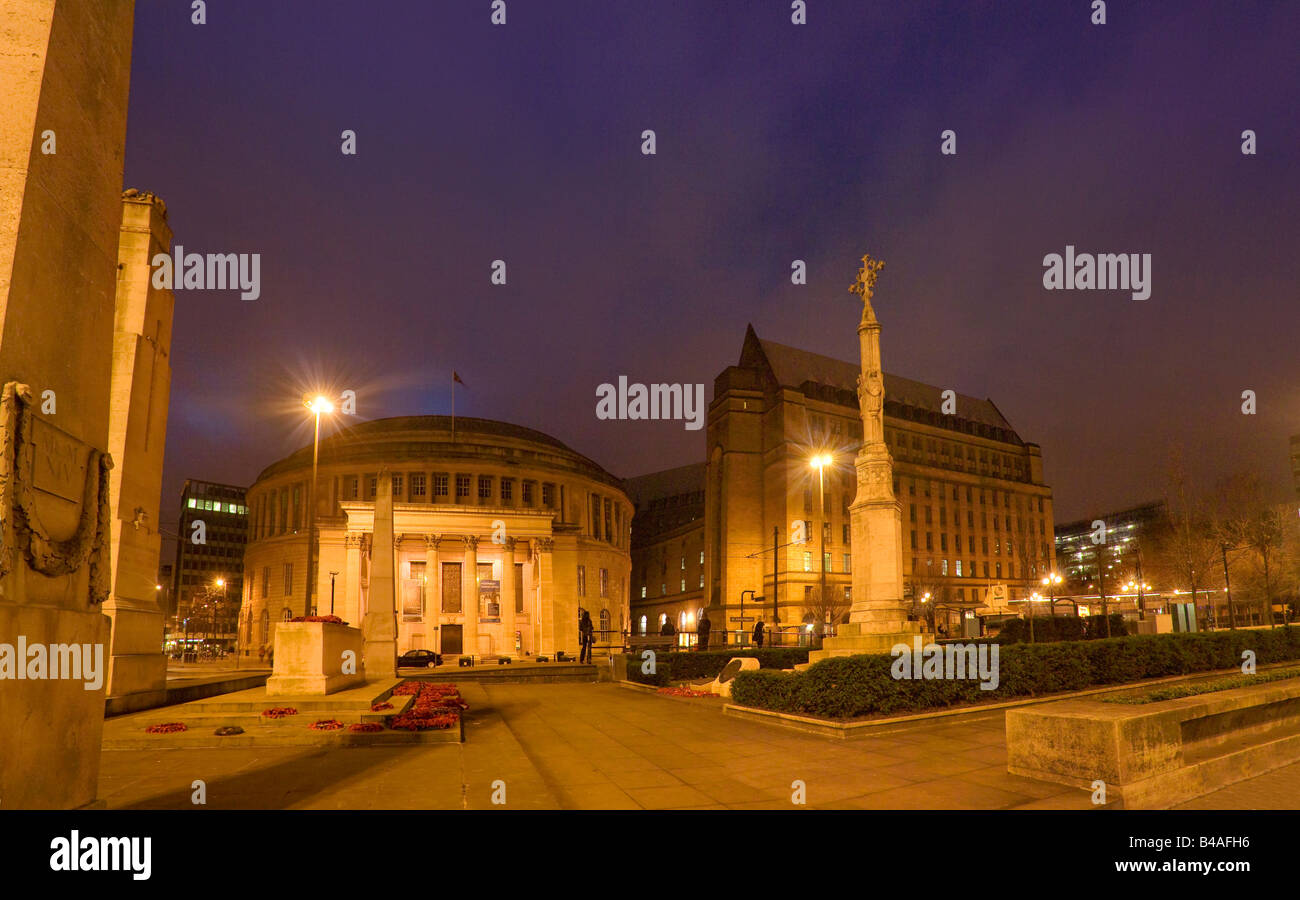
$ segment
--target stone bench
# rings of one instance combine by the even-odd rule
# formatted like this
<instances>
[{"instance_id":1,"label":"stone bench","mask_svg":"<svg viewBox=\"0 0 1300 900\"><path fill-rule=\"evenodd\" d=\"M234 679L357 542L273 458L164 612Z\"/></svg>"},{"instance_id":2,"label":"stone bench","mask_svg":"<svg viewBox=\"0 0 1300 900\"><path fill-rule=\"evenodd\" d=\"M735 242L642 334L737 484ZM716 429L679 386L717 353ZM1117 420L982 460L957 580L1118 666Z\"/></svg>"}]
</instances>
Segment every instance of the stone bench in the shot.
<instances>
[{"instance_id":1,"label":"stone bench","mask_svg":"<svg viewBox=\"0 0 1300 900\"><path fill-rule=\"evenodd\" d=\"M1108 703L1092 699L1067 700L1008 710L1005 716L1009 773L1093 790L1094 781L1105 781L1108 806L1117 802L1127 809L1165 808L1300 759L1300 682L1299 678L1145 704Z\"/></svg>"}]
</instances>

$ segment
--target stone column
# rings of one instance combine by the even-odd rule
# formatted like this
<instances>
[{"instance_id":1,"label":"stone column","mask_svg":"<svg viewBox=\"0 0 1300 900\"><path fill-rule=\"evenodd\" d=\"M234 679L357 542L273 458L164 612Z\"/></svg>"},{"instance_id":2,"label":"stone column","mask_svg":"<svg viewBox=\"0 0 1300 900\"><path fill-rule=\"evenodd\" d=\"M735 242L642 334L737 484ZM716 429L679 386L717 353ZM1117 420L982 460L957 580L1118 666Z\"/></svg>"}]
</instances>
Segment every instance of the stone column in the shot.
<instances>
[{"instance_id":1,"label":"stone column","mask_svg":"<svg viewBox=\"0 0 1300 900\"><path fill-rule=\"evenodd\" d=\"M362 622L362 617L360 585L361 579L361 557L363 538L362 533L348 533L345 537L345 552L346 558L344 578L344 614L340 617L351 624Z\"/></svg>"},{"instance_id":2,"label":"stone column","mask_svg":"<svg viewBox=\"0 0 1300 900\"><path fill-rule=\"evenodd\" d=\"M130 190L123 194L114 340L108 449L116 463L110 478L112 538L112 592L103 610L113 619L107 691L113 711L125 711L162 703L166 688L166 660L162 652L164 616L155 587L161 543L158 525L170 378L170 352L173 306L172 290L152 286L151 259L170 250L171 234L162 200L151 194Z\"/></svg>"},{"instance_id":3,"label":"stone column","mask_svg":"<svg viewBox=\"0 0 1300 900\"><path fill-rule=\"evenodd\" d=\"M478 629L479 625L479 601L477 571L477 548L479 537L470 535L463 538L465 546L462 579L462 604L465 618L463 644L463 652L475 656L479 655Z\"/></svg>"},{"instance_id":4,"label":"stone column","mask_svg":"<svg viewBox=\"0 0 1300 900\"><path fill-rule=\"evenodd\" d=\"M503 638L505 645L502 655L514 656L516 652L514 642L516 627L516 611L515 607L516 577L514 556L516 541L513 537L506 537L502 553L502 568L501 591Z\"/></svg>"},{"instance_id":5,"label":"stone column","mask_svg":"<svg viewBox=\"0 0 1300 900\"><path fill-rule=\"evenodd\" d=\"M378 472L374 514L374 531L368 608L363 620L365 671L368 679L396 678L397 628L395 589L392 485L390 473L386 467Z\"/></svg>"},{"instance_id":6,"label":"stone column","mask_svg":"<svg viewBox=\"0 0 1300 900\"><path fill-rule=\"evenodd\" d=\"M554 540L550 538L537 538L535 542L539 559L538 595L537 608L534 612L540 623L540 642L537 650L538 654L553 654L557 646L556 624L554 613L554 582L553 559Z\"/></svg>"},{"instance_id":7,"label":"stone column","mask_svg":"<svg viewBox=\"0 0 1300 900\"><path fill-rule=\"evenodd\" d=\"M3 809L69 809L91 804L97 796L110 622L101 610L110 593L111 552L109 422L122 180L134 5L131 0L0 0L0 472L0 641L13 646L77 645L82 676L0 681L0 803Z\"/></svg>"},{"instance_id":8,"label":"stone column","mask_svg":"<svg viewBox=\"0 0 1300 900\"><path fill-rule=\"evenodd\" d=\"M425 562L426 582L423 614L426 621L436 632L433 649L437 652L441 653L441 589L440 568L438 564L437 552L441 540L440 535L424 535L426 553Z\"/></svg>"}]
</instances>

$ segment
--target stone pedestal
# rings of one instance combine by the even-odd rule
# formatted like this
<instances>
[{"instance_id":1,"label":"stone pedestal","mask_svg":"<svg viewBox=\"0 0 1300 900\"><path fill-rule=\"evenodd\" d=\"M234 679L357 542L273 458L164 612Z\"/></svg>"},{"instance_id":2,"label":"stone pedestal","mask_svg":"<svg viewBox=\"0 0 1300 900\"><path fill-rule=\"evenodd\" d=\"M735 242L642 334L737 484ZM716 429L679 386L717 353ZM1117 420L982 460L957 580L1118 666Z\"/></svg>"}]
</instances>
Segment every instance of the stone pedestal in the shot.
<instances>
[{"instance_id":1,"label":"stone pedestal","mask_svg":"<svg viewBox=\"0 0 1300 900\"><path fill-rule=\"evenodd\" d=\"M367 681L363 658L363 636L359 629L339 624L315 622L281 622L276 625L274 640L274 662L273 673L266 683L267 696L273 696L333 693Z\"/></svg>"}]
</instances>

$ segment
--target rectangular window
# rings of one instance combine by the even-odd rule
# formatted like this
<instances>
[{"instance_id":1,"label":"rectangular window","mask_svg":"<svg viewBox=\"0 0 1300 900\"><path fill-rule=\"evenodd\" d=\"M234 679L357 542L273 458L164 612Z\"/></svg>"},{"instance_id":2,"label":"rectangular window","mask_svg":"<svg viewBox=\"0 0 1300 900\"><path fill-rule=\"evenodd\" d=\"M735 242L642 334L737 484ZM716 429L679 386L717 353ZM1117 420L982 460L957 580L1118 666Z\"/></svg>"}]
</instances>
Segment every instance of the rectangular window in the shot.
<instances>
[{"instance_id":1,"label":"rectangular window","mask_svg":"<svg viewBox=\"0 0 1300 900\"><path fill-rule=\"evenodd\" d=\"M803 554L803 571L807 572L811 572L811 552L805 551Z\"/></svg>"},{"instance_id":2,"label":"rectangular window","mask_svg":"<svg viewBox=\"0 0 1300 900\"><path fill-rule=\"evenodd\" d=\"M293 576L293 563L284 563L284 596L291 596L292 592Z\"/></svg>"},{"instance_id":3,"label":"rectangular window","mask_svg":"<svg viewBox=\"0 0 1300 900\"><path fill-rule=\"evenodd\" d=\"M542 485L542 505L547 508L553 508L554 504L554 484L547 483Z\"/></svg>"},{"instance_id":4,"label":"rectangular window","mask_svg":"<svg viewBox=\"0 0 1300 900\"><path fill-rule=\"evenodd\" d=\"M502 478L500 481L500 498L503 504L510 504L513 500L513 488L514 480L509 478Z\"/></svg>"},{"instance_id":5,"label":"rectangular window","mask_svg":"<svg viewBox=\"0 0 1300 900\"><path fill-rule=\"evenodd\" d=\"M427 483L425 474L421 473L410 473L410 496L411 500L423 500L426 496Z\"/></svg>"},{"instance_id":6,"label":"rectangular window","mask_svg":"<svg viewBox=\"0 0 1300 900\"><path fill-rule=\"evenodd\" d=\"M456 495L457 500L466 499L470 496L471 484L471 477L468 475L456 474Z\"/></svg>"},{"instance_id":7,"label":"rectangular window","mask_svg":"<svg viewBox=\"0 0 1300 900\"><path fill-rule=\"evenodd\" d=\"M534 502L534 483L529 481L524 481L522 485L522 501L524 506L529 507L533 506Z\"/></svg>"},{"instance_id":8,"label":"rectangular window","mask_svg":"<svg viewBox=\"0 0 1300 900\"><path fill-rule=\"evenodd\" d=\"M948 561L946 558L942 560L941 573L942 575L947 576L948 574Z\"/></svg>"},{"instance_id":9,"label":"rectangular window","mask_svg":"<svg viewBox=\"0 0 1300 900\"><path fill-rule=\"evenodd\" d=\"M704 586L704 575L702 571L699 576L699 582L698 587L702 589Z\"/></svg>"},{"instance_id":10,"label":"rectangular window","mask_svg":"<svg viewBox=\"0 0 1300 900\"><path fill-rule=\"evenodd\" d=\"M686 589L686 581L684 577L680 581L680 591L684 593Z\"/></svg>"},{"instance_id":11,"label":"rectangular window","mask_svg":"<svg viewBox=\"0 0 1300 900\"><path fill-rule=\"evenodd\" d=\"M962 561L959 559L955 561L955 573L957 577L962 577Z\"/></svg>"},{"instance_id":12,"label":"rectangular window","mask_svg":"<svg viewBox=\"0 0 1300 900\"><path fill-rule=\"evenodd\" d=\"M828 573L832 571L832 554L826 551L823 555L823 571Z\"/></svg>"},{"instance_id":13,"label":"rectangular window","mask_svg":"<svg viewBox=\"0 0 1300 900\"><path fill-rule=\"evenodd\" d=\"M477 493L479 501L486 501L491 499L492 495L492 484L490 476L478 476L478 489Z\"/></svg>"},{"instance_id":14,"label":"rectangular window","mask_svg":"<svg viewBox=\"0 0 1300 900\"><path fill-rule=\"evenodd\" d=\"M851 554L845 553L843 556L843 572L847 574L851 572Z\"/></svg>"},{"instance_id":15,"label":"rectangular window","mask_svg":"<svg viewBox=\"0 0 1300 900\"><path fill-rule=\"evenodd\" d=\"M577 568L577 592L579 596L586 596L586 574L584 565L579 565Z\"/></svg>"},{"instance_id":16,"label":"rectangular window","mask_svg":"<svg viewBox=\"0 0 1300 900\"><path fill-rule=\"evenodd\" d=\"M1002 576L1002 565L999 561L996 565L996 577L1000 579Z\"/></svg>"},{"instance_id":17,"label":"rectangular window","mask_svg":"<svg viewBox=\"0 0 1300 900\"><path fill-rule=\"evenodd\" d=\"M911 550L917 550L918 548L917 531L911 531Z\"/></svg>"},{"instance_id":18,"label":"rectangular window","mask_svg":"<svg viewBox=\"0 0 1300 900\"><path fill-rule=\"evenodd\" d=\"M702 549L699 554L699 563L701 566L704 565L704 552Z\"/></svg>"},{"instance_id":19,"label":"rectangular window","mask_svg":"<svg viewBox=\"0 0 1300 900\"><path fill-rule=\"evenodd\" d=\"M402 502L404 499L403 491L404 481L402 474L392 474L392 498L394 502Z\"/></svg>"},{"instance_id":20,"label":"rectangular window","mask_svg":"<svg viewBox=\"0 0 1300 900\"><path fill-rule=\"evenodd\" d=\"M851 526L845 523L842 527L842 543L847 546L851 546Z\"/></svg>"},{"instance_id":21,"label":"rectangular window","mask_svg":"<svg viewBox=\"0 0 1300 900\"><path fill-rule=\"evenodd\" d=\"M609 582L608 571L606 568L599 568L600 596L603 597L608 597ZM683 582L683 592L685 589L683 580Z\"/></svg>"},{"instance_id":22,"label":"rectangular window","mask_svg":"<svg viewBox=\"0 0 1300 900\"><path fill-rule=\"evenodd\" d=\"M377 475L367 475L368 483L368 490L367 497L370 499L374 499L377 495Z\"/></svg>"},{"instance_id":23,"label":"rectangular window","mask_svg":"<svg viewBox=\"0 0 1300 900\"><path fill-rule=\"evenodd\" d=\"M647 599L647 587L643 585L641 588L641 592L640 595L642 599Z\"/></svg>"},{"instance_id":24,"label":"rectangular window","mask_svg":"<svg viewBox=\"0 0 1300 900\"><path fill-rule=\"evenodd\" d=\"M269 565L262 568L261 597L262 599L266 599L269 594L270 569Z\"/></svg>"}]
</instances>

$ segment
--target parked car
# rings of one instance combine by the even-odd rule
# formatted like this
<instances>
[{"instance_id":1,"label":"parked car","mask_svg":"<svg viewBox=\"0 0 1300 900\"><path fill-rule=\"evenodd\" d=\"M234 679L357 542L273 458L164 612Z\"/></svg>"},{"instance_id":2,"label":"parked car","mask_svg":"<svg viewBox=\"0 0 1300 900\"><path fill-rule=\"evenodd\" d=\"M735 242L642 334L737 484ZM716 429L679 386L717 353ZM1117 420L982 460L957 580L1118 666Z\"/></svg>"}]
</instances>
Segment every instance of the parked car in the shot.
<instances>
[{"instance_id":1,"label":"parked car","mask_svg":"<svg viewBox=\"0 0 1300 900\"><path fill-rule=\"evenodd\" d=\"M442 655L423 648L408 651L400 656L397 663L398 667L432 668L442 664Z\"/></svg>"}]
</instances>

